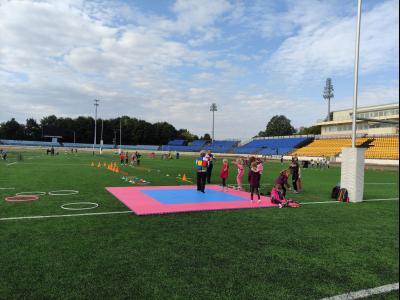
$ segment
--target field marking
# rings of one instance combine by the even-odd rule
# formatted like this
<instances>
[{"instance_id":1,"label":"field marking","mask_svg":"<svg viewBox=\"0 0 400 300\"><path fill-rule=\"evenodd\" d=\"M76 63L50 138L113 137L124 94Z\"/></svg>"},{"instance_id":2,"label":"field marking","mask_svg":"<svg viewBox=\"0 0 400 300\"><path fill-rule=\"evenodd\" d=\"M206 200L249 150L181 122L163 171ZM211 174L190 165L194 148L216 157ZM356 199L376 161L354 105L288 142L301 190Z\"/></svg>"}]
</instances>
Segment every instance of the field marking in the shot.
<instances>
[{"instance_id":1,"label":"field marking","mask_svg":"<svg viewBox=\"0 0 400 300\"><path fill-rule=\"evenodd\" d=\"M115 212L108 212L92 213L72 214L52 215L34 216L18 217L0 218L0 221L16 220L27 219L34 219L53 218L72 217L84 216L99 215L108 215L115 214L134 213L131 211L119 211Z\"/></svg>"},{"instance_id":2,"label":"field marking","mask_svg":"<svg viewBox=\"0 0 400 300\"><path fill-rule=\"evenodd\" d=\"M344 202L337 201L331 200L333 201L329 201L313 202L304 202L300 203L303 205L304 203L305 205L312 204L328 204L333 203L331 204L338 203L342 203ZM400 199L398 198L384 198L382 199L368 199L361 201L362 202L367 202L384 201L395 201ZM360 203L361 202L356 202L356 203ZM351 201L350 203L352 203Z\"/></svg>"},{"instance_id":3,"label":"field marking","mask_svg":"<svg viewBox=\"0 0 400 300\"><path fill-rule=\"evenodd\" d=\"M100 215L122 214L127 213L134 213L131 211L120 211L116 212L106 212L94 213L72 214L53 215L35 216L16 217L0 218L0 221L16 220L25 219L33 219L52 218L73 217L83 216ZM321 202L305 202L301 203L302 205L315 204L338 204L343 202L333 201L323 201ZM384 199L372 199L362 200L366 202L381 201L392 201L399 200L399 198L386 198Z\"/></svg>"},{"instance_id":4,"label":"field marking","mask_svg":"<svg viewBox=\"0 0 400 300\"><path fill-rule=\"evenodd\" d=\"M345 300L358 299L380 294L387 293L393 291L399 290L399 283L393 283L395 284L390 284L374 288L361 290L356 292L352 292L335 296L321 299L322 300Z\"/></svg>"},{"instance_id":5,"label":"field marking","mask_svg":"<svg viewBox=\"0 0 400 300\"><path fill-rule=\"evenodd\" d=\"M13 163L8 163L7 166L13 165L17 163L18 162L11 162Z\"/></svg>"},{"instance_id":6,"label":"field marking","mask_svg":"<svg viewBox=\"0 0 400 300\"><path fill-rule=\"evenodd\" d=\"M12 187L8 188L0 188L0 190L14 190L15 188L16 187Z\"/></svg>"},{"instance_id":7,"label":"field marking","mask_svg":"<svg viewBox=\"0 0 400 300\"><path fill-rule=\"evenodd\" d=\"M392 183L377 183L371 182L367 182L364 184L379 185L396 185L399 184L394 182Z\"/></svg>"}]
</instances>

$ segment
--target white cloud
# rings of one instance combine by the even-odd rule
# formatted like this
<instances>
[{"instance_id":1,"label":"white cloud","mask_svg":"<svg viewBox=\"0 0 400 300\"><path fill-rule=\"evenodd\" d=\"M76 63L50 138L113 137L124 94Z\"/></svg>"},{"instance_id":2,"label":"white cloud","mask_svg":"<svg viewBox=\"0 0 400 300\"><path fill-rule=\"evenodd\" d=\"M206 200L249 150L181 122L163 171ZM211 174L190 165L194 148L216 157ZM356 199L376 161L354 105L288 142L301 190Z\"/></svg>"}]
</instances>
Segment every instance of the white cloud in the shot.
<instances>
[{"instance_id":1,"label":"white cloud","mask_svg":"<svg viewBox=\"0 0 400 300\"><path fill-rule=\"evenodd\" d=\"M347 74L351 76L354 63L356 17L353 15L334 19L315 28L302 27L298 33L287 38L267 62L266 68L287 77L293 81L315 76L322 77ZM398 37L399 19L398 11L399 7L398 2L388 1L383 3L379 3L371 10L363 13L360 58L360 68L363 73L375 72L398 64L399 41Z\"/></svg>"}]
</instances>

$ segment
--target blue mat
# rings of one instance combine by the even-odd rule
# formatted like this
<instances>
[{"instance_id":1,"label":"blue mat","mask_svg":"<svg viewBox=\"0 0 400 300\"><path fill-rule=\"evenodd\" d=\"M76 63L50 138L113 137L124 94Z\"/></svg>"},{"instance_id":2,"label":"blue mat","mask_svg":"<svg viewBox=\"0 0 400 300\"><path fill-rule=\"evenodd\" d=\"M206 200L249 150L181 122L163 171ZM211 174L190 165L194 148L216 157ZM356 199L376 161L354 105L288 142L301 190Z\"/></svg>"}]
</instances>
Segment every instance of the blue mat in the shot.
<instances>
[{"instance_id":1,"label":"blue mat","mask_svg":"<svg viewBox=\"0 0 400 300\"><path fill-rule=\"evenodd\" d=\"M194 189L192 190L186 190L178 189L176 190L142 190L141 192L157 201L162 204L178 204L193 203L216 202L221 202L244 201L248 201L248 199L243 198L239 196L233 195L226 193L213 190L206 190L205 194Z\"/></svg>"}]
</instances>

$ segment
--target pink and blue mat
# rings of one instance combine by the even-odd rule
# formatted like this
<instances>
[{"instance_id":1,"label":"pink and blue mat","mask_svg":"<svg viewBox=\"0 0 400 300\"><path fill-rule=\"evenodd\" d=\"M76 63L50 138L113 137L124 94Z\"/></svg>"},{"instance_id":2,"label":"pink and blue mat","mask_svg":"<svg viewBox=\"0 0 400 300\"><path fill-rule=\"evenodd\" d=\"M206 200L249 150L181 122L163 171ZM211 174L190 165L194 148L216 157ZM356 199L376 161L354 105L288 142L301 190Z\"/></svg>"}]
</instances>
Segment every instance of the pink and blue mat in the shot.
<instances>
[{"instance_id":1,"label":"pink and blue mat","mask_svg":"<svg viewBox=\"0 0 400 300\"><path fill-rule=\"evenodd\" d=\"M214 185L207 185L205 194L196 190L196 186L190 185L185 186L151 186L129 187L108 187L105 189L113 195L137 215L162 214L195 211L220 210L233 209L276 207L278 205L272 204L269 197L261 196L261 203L257 205L257 198L256 194L254 203L250 203L250 194L246 192L229 189L228 192L222 192L220 186Z\"/></svg>"}]
</instances>

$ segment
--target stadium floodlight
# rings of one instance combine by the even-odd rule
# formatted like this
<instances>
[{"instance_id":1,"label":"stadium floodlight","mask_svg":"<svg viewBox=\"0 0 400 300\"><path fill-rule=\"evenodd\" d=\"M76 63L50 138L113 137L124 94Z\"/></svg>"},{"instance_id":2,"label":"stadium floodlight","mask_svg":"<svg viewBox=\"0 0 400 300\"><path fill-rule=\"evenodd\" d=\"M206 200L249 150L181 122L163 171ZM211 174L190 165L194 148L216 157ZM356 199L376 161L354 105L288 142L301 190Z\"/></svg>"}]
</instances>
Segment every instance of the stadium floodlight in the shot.
<instances>
[{"instance_id":1,"label":"stadium floodlight","mask_svg":"<svg viewBox=\"0 0 400 300\"><path fill-rule=\"evenodd\" d=\"M330 104L331 98L335 97L334 96L333 91L334 90L333 87L331 78L327 78L326 80L326 84L324 88L324 91L323 98L328 100L328 112L327 121L330 121Z\"/></svg>"},{"instance_id":2,"label":"stadium floodlight","mask_svg":"<svg viewBox=\"0 0 400 300\"><path fill-rule=\"evenodd\" d=\"M214 137L215 121L215 117L214 115L217 110L217 106L216 103L212 103L211 108L210 106L210 110L212 113L213 118L212 119L212 142L214 142L214 139L215 135Z\"/></svg>"},{"instance_id":3,"label":"stadium floodlight","mask_svg":"<svg viewBox=\"0 0 400 300\"><path fill-rule=\"evenodd\" d=\"M94 136L93 152L93 156L94 155L96 143L97 143L97 138L96 140L97 132L97 109L99 105L100 100L96 99L94 99L95 113L95 119Z\"/></svg>"}]
</instances>

